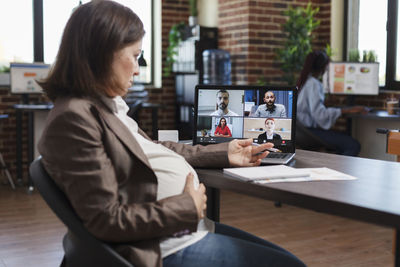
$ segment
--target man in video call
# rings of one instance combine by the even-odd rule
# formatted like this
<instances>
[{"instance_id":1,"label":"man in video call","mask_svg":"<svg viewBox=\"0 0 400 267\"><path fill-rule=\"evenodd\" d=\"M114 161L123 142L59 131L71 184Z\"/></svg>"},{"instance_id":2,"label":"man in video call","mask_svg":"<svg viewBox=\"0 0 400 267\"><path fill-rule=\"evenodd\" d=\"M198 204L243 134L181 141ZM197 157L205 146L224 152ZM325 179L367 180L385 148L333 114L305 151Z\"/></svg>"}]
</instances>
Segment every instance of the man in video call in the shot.
<instances>
[{"instance_id":1,"label":"man in video call","mask_svg":"<svg viewBox=\"0 0 400 267\"><path fill-rule=\"evenodd\" d=\"M259 106L253 116L256 117L286 117L286 110L284 105L280 104L275 104L276 97L272 91L267 91L264 96L264 103L266 104L259 105Z\"/></svg>"},{"instance_id":2,"label":"man in video call","mask_svg":"<svg viewBox=\"0 0 400 267\"><path fill-rule=\"evenodd\" d=\"M228 109L229 99L229 95L228 91L222 89L217 92L216 98L216 102L217 110L210 114L212 116L239 116L239 115L232 111Z\"/></svg>"}]
</instances>

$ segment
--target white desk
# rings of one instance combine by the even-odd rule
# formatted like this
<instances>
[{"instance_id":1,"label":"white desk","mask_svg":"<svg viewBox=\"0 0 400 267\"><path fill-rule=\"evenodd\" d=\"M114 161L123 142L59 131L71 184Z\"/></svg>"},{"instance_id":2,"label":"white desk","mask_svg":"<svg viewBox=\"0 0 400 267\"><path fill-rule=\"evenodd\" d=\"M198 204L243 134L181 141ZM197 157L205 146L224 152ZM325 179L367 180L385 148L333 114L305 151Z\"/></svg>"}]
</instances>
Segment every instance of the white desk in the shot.
<instances>
[{"instance_id":1,"label":"white desk","mask_svg":"<svg viewBox=\"0 0 400 267\"><path fill-rule=\"evenodd\" d=\"M364 115L358 114L352 114L347 116L351 119L351 132L353 137L360 142L361 146L360 157L392 161L396 161L397 159L395 155L391 155L386 153L386 135L376 133L376 128L399 129L400 127L400 115L388 115L386 111L376 111Z\"/></svg>"}]
</instances>

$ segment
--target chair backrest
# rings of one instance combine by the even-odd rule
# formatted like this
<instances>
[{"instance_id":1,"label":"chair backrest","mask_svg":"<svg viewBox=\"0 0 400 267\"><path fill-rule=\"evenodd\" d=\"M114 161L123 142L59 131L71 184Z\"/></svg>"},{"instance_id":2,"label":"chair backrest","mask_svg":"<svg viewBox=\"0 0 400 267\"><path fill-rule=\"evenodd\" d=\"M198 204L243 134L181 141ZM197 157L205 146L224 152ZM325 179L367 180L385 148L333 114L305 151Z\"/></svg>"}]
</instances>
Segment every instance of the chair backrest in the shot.
<instances>
[{"instance_id":1,"label":"chair backrest","mask_svg":"<svg viewBox=\"0 0 400 267\"><path fill-rule=\"evenodd\" d=\"M296 122L296 146L297 146L302 149L307 150L317 150L324 149L328 151L335 151L335 148L331 145L325 142L320 138L313 133L298 120Z\"/></svg>"},{"instance_id":2,"label":"chair backrest","mask_svg":"<svg viewBox=\"0 0 400 267\"><path fill-rule=\"evenodd\" d=\"M130 117L136 121L138 121L138 117L140 109L142 108L143 100L139 99L137 99L132 102L126 104L129 106L129 110L127 114Z\"/></svg>"},{"instance_id":3,"label":"chair backrest","mask_svg":"<svg viewBox=\"0 0 400 267\"><path fill-rule=\"evenodd\" d=\"M82 222L73 209L69 201L63 192L58 187L45 170L39 157L30 166L30 173L32 181L48 205L58 217L67 227L69 231L64 238L64 246L66 265L69 266L111 266L132 267L133 265L127 261L112 249L108 244L97 239L85 228Z\"/></svg>"}]
</instances>

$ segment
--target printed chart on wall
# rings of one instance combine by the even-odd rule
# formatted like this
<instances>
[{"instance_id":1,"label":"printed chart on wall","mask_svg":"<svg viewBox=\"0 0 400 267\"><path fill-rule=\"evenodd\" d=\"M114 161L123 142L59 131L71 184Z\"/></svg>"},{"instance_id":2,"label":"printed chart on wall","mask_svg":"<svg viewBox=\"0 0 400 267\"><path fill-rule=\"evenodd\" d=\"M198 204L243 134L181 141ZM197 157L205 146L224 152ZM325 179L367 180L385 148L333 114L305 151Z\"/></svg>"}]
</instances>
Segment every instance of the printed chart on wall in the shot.
<instances>
[{"instance_id":1,"label":"printed chart on wall","mask_svg":"<svg viewBox=\"0 0 400 267\"><path fill-rule=\"evenodd\" d=\"M329 65L329 92L335 94L345 94L368 95L377 95L379 88L378 80L379 70L379 63L363 63L341 62L331 62Z\"/></svg>"}]
</instances>

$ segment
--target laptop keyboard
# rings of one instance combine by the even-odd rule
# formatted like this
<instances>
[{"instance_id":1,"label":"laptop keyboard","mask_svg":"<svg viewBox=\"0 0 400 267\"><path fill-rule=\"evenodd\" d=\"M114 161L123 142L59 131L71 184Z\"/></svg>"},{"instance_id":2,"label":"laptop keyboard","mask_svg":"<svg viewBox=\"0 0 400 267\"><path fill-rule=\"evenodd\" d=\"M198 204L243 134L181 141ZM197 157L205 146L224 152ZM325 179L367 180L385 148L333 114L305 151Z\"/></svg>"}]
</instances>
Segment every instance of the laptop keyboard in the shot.
<instances>
[{"instance_id":1,"label":"laptop keyboard","mask_svg":"<svg viewBox=\"0 0 400 267\"><path fill-rule=\"evenodd\" d=\"M292 153L269 153L266 158L278 158L282 159L286 157Z\"/></svg>"}]
</instances>

